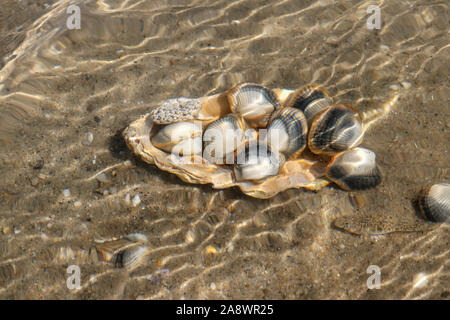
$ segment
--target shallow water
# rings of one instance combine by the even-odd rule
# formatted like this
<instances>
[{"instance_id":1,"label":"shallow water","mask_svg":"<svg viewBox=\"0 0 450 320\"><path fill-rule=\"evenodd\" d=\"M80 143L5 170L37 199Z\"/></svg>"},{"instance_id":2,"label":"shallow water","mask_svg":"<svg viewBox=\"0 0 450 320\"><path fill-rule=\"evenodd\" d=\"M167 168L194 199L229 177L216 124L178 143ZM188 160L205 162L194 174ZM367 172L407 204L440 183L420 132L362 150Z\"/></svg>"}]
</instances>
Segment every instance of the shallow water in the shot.
<instances>
[{"instance_id":1,"label":"shallow water","mask_svg":"<svg viewBox=\"0 0 450 320\"><path fill-rule=\"evenodd\" d=\"M428 231L354 235L332 227L336 218L353 215L356 222L368 215L382 221L419 220L414 201L424 185L449 180L449 68L448 1L293 1L108 0L88 1L6 1L0 9L1 70L0 82L0 298L27 299L137 299L260 299L449 299L449 226L437 225ZM234 189L214 190L209 186L191 185L134 157L121 138L122 129L166 99L180 96L198 97L222 92L242 81L260 83L273 88L297 88L313 82L323 85L340 101L368 114L374 110L385 115L368 130L362 145L375 150L385 181L375 189L351 194L331 186L318 191L288 190L268 200L251 199ZM99 241L121 238L131 233L141 233L148 237L149 255L137 269L129 270L88 258L88 250ZM66 25L68 5L76 3L81 8L81 29L69 30ZM381 29L367 29L367 6L375 4L381 7ZM80 266L81 288L71 290L66 286L68 265ZM369 265L381 267L381 289L369 290L367 284Z\"/></svg>"}]
</instances>

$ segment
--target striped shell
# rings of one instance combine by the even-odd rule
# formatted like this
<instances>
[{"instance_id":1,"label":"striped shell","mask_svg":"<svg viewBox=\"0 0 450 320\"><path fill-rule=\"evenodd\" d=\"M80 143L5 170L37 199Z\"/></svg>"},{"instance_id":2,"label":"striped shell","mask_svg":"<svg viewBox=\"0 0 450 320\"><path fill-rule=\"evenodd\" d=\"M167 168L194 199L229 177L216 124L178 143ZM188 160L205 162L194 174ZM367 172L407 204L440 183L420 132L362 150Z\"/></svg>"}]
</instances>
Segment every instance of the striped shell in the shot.
<instances>
[{"instance_id":1,"label":"striped shell","mask_svg":"<svg viewBox=\"0 0 450 320\"><path fill-rule=\"evenodd\" d=\"M437 222L446 222L450 221L450 183L440 183L426 187L420 194L418 202L421 214L425 219Z\"/></svg>"},{"instance_id":2,"label":"striped shell","mask_svg":"<svg viewBox=\"0 0 450 320\"><path fill-rule=\"evenodd\" d=\"M292 108L282 108L274 114L267 128L267 143L273 151L284 153L289 158L295 158L299 156L305 148L307 144L307 139L308 125L305 117L302 111Z\"/></svg>"},{"instance_id":3,"label":"striped shell","mask_svg":"<svg viewBox=\"0 0 450 320\"><path fill-rule=\"evenodd\" d=\"M361 119L358 113L354 108L340 104L329 106L314 117L308 135L308 144L309 148L313 153L318 154L333 155L342 151L355 147L361 143L363 138L364 132Z\"/></svg>"},{"instance_id":4,"label":"striped shell","mask_svg":"<svg viewBox=\"0 0 450 320\"><path fill-rule=\"evenodd\" d=\"M241 116L234 114L228 114L210 124L203 133L203 157L208 160L219 165L224 163L233 164L234 162L234 151L245 142L246 138L245 134L246 124Z\"/></svg>"},{"instance_id":5,"label":"striped shell","mask_svg":"<svg viewBox=\"0 0 450 320\"><path fill-rule=\"evenodd\" d=\"M305 87L299 89L295 91L289 96L286 106L297 109L303 112L307 120L310 121L314 118L314 116L332 104L332 99L327 91L322 87L316 84L312 84Z\"/></svg>"},{"instance_id":6,"label":"striped shell","mask_svg":"<svg viewBox=\"0 0 450 320\"><path fill-rule=\"evenodd\" d=\"M345 151L334 156L327 168L326 175L329 179L345 190L349 191L354 190L363 190L375 187L381 183L382 179L382 175L376 163L376 156L374 152L368 149L359 147Z\"/></svg>"},{"instance_id":7,"label":"striped shell","mask_svg":"<svg viewBox=\"0 0 450 320\"><path fill-rule=\"evenodd\" d=\"M249 83L244 83L239 85L238 85L228 91L227 96L231 111L239 114L253 127L266 127L272 113L280 107L280 103L275 93L271 90L260 85Z\"/></svg>"},{"instance_id":8,"label":"striped shell","mask_svg":"<svg viewBox=\"0 0 450 320\"><path fill-rule=\"evenodd\" d=\"M277 152L273 152L264 144L255 143L248 143L237 155L234 170L237 181L260 180L264 179L268 177L277 175L280 168L283 163L283 159Z\"/></svg>"}]
</instances>

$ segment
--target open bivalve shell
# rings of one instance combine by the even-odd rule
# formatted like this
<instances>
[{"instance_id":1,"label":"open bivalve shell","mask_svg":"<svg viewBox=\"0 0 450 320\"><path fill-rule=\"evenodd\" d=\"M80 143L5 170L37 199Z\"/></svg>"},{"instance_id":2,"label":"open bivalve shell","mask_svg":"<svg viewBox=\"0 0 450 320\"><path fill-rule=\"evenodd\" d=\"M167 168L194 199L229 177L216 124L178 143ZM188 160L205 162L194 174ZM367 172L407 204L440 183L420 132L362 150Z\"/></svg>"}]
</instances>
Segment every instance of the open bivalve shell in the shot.
<instances>
[{"instance_id":1,"label":"open bivalve shell","mask_svg":"<svg viewBox=\"0 0 450 320\"><path fill-rule=\"evenodd\" d=\"M306 188L312 190L318 190L330 183L325 177L327 162L317 156L303 153L299 158L290 158L277 169L278 173L259 180L239 181L236 177L233 165L210 162L198 152L193 152L186 155L182 152L170 153L164 150L172 150L165 148L158 148L152 141L163 141L159 139L152 140L167 124L192 121L201 124L204 132L208 125L227 114L233 114L229 103L230 97L225 93L196 99L180 98L167 100L161 105L132 123L123 133L124 138L129 148L144 161L150 164L154 164L161 170L173 173L186 182L197 184L210 184L216 189L221 189L233 187L238 187L247 195L258 198L270 198L278 193L291 188ZM280 104L283 108L287 99L294 90L280 89L273 89L269 97L276 99L277 105L272 110L276 111ZM187 133L187 139L198 141L196 133ZM268 113L266 118L270 118L271 108L266 108ZM258 139L258 133L252 137ZM241 149L234 152L236 156ZM189 103L188 107L182 104ZM267 127L258 127L263 130Z\"/></svg>"}]
</instances>

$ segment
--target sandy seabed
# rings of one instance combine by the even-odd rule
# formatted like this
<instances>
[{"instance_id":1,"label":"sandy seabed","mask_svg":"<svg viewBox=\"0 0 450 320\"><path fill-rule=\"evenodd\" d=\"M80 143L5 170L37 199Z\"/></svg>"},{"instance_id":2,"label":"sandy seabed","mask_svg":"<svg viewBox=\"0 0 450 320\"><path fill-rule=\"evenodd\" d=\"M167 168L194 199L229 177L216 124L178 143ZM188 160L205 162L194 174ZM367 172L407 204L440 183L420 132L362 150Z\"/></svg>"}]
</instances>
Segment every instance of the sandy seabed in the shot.
<instances>
[{"instance_id":1,"label":"sandy seabed","mask_svg":"<svg viewBox=\"0 0 450 320\"><path fill-rule=\"evenodd\" d=\"M116 1L5 1L0 10L0 299L449 299L449 225L437 225L429 231L355 235L333 228L333 220L346 215L359 222L373 216L376 221L420 220L414 202L424 185L449 180L449 68L448 1L294 1L207 0ZM202 97L222 92L241 82L256 82L271 88L297 88L313 82L324 85L337 100L363 111L378 110L391 101L389 113L369 128L362 145L375 151L384 177L383 184L372 190L351 193L329 186L317 192L290 189L264 201L246 196L236 189L216 190L207 185L191 185L138 159L126 148L120 132L130 123L171 97ZM91 258L88 250L102 241L120 239L135 232L147 236L148 256L133 270ZM69 4L80 6L81 29L69 30L66 25ZM67 286L67 266L76 265L81 269L81 288L71 290ZM368 266L381 267L381 289L371 290L367 288ZM367 28L368 5L380 5L381 29Z\"/></svg>"}]
</instances>

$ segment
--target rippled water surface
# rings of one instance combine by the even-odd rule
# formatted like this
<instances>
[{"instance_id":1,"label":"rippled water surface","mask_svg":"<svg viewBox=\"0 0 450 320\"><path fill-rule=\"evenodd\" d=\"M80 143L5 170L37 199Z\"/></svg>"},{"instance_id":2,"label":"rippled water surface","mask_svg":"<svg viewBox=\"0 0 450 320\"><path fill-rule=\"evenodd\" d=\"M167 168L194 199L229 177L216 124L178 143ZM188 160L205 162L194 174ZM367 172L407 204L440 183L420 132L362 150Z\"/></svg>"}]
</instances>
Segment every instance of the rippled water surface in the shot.
<instances>
[{"instance_id":1,"label":"rippled water surface","mask_svg":"<svg viewBox=\"0 0 450 320\"><path fill-rule=\"evenodd\" d=\"M259 298L292 299L345 299L422 298L449 299L449 228L439 224L427 231L353 235L333 228L334 219L352 215L354 223L371 216L375 221L420 220L414 202L419 191L427 184L449 180L449 22L448 1L359 1L303 0L263 1L191 0L5 1L0 11L0 298L163 299L248 299ZM386 112L382 118L371 125L362 144L374 150L385 178L381 186L372 190L352 194L331 186L316 192L289 189L268 200L252 199L236 189L214 190L210 186L191 185L134 157L125 145L120 133L127 125L167 99L180 96L197 97L222 92L242 81L262 83L268 87L294 89L313 82L324 85L340 102L352 105L362 112ZM121 238L133 232L147 236L149 253L141 265L131 270L91 258L88 250L100 242ZM81 14L81 29L69 30L66 25L68 5L78 4ZM381 267L381 289L369 290L366 284L370 264ZM68 265L80 266L81 288L69 290L66 283ZM381 29L367 29L368 5L381 7Z\"/></svg>"}]
</instances>

